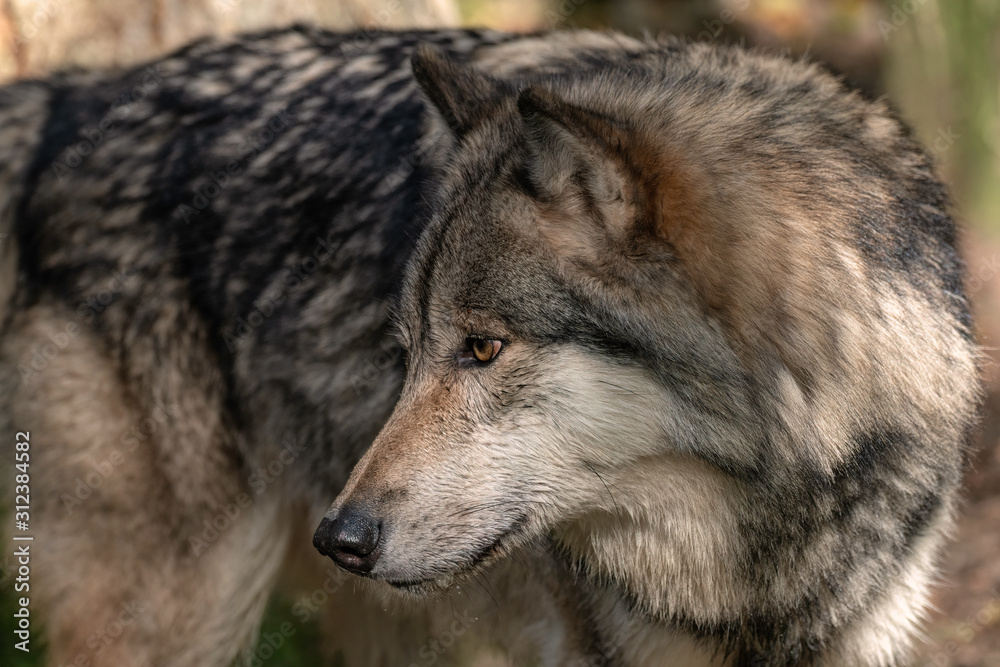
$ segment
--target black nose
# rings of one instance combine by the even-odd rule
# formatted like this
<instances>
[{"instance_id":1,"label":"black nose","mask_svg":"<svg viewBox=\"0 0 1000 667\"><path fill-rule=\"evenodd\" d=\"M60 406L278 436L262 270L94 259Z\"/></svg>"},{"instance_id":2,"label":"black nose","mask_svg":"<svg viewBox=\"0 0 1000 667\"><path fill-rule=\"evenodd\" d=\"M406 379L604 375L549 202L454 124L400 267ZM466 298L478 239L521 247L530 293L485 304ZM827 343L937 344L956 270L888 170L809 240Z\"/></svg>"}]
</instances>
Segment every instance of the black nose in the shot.
<instances>
[{"instance_id":1,"label":"black nose","mask_svg":"<svg viewBox=\"0 0 1000 667\"><path fill-rule=\"evenodd\" d=\"M379 556L378 547L380 536L380 528L378 523L364 511L357 507L348 505L344 507L332 518L328 516L324 517L314 534L313 543L320 553L329 557L346 570L359 574L367 574L372 570Z\"/></svg>"}]
</instances>

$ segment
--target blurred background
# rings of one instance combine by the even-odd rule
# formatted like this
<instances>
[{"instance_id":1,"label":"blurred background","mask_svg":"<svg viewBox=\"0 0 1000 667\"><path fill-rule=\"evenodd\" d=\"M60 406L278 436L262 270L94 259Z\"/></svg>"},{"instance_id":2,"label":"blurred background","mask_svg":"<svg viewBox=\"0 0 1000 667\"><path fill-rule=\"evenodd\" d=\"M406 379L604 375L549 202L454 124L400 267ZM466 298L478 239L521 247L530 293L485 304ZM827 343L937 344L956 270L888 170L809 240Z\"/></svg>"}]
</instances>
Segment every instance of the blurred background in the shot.
<instances>
[{"instance_id":1,"label":"blurred background","mask_svg":"<svg viewBox=\"0 0 1000 667\"><path fill-rule=\"evenodd\" d=\"M914 666L1000 667L1000 372L996 363L1000 349L1000 0L73 0L0 0L0 83L65 67L129 65L153 58L199 36L265 28L304 20L334 29L454 26L486 26L515 32L568 28L610 28L634 34L668 32L707 42L738 42L820 60L871 95L888 97L936 157L940 176L952 186L969 272L968 288L977 316L980 339L992 361L983 371L990 390L984 423L977 437L978 448L969 473L966 501L957 533L944 561L944 579L937 592L926 643ZM317 640L308 627L266 662L271 666L315 665L311 644ZM35 652L28 661L5 640L0 647L0 665L41 665ZM280 623L288 614L288 600L273 604L266 623ZM0 612L6 617L10 599L0 599Z\"/></svg>"}]
</instances>

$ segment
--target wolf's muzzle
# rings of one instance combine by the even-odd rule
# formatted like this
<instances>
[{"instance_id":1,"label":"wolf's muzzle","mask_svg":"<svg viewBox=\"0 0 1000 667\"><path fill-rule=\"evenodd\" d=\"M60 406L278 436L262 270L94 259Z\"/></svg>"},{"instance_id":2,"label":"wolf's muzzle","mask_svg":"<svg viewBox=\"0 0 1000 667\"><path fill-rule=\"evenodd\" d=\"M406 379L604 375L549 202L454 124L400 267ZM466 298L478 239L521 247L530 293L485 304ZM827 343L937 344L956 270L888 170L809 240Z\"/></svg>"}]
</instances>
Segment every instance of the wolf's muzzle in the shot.
<instances>
[{"instance_id":1,"label":"wolf's muzzle","mask_svg":"<svg viewBox=\"0 0 1000 667\"><path fill-rule=\"evenodd\" d=\"M347 505L334 515L325 516L314 534L313 544L320 553L331 558L341 567L356 574L366 575L371 571L378 559L380 551L378 548L381 534L380 525L362 509L356 506Z\"/></svg>"}]
</instances>

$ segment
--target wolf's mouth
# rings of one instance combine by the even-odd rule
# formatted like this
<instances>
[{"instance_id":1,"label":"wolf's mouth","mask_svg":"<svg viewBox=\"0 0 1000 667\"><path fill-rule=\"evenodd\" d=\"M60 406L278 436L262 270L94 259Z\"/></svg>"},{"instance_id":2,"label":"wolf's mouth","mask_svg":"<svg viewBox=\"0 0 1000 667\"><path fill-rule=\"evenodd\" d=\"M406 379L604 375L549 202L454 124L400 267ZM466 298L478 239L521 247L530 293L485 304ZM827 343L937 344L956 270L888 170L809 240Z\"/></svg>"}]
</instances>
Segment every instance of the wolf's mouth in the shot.
<instances>
[{"instance_id":1,"label":"wolf's mouth","mask_svg":"<svg viewBox=\"0 0 1000 667\"><path fill-rule=\"evenodd\" d=\"M383 579L384 582L398 590L413 594L425 594L435 590L444 590L453 582L471 574L482 566L498 558L520 537L527 520L527 515L522 515L512 523L510 527L494 539L490 544L486 545L475 552L468 558L467 562L452 572L441 575L419 579L399 580ZM441 580L447 580L449 584L443 584Z\"/></svg>"},{"instance_id":2,"label":"wolf's mouth","mask_svg":"<svg viewBox=\"0 0 1000 667\"><path fill-rule=\"evenodd\" d=\"M430 577L425 579L413 580L384 580L386 583L394 588L411 593L418 593L425 590L433 584L435 580Z\"/></svg>"}]
</instances>

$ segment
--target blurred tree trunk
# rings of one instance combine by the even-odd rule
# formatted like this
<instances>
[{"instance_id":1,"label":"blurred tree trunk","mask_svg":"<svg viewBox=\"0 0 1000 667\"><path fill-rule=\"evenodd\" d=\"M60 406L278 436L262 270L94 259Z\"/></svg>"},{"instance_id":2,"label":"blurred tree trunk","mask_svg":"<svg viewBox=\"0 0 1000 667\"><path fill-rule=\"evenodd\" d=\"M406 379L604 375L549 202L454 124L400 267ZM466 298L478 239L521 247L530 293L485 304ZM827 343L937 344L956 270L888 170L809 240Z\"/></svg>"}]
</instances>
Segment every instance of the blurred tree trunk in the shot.
<instances>
[{"instance_id":1,"label":"blurred tree trunk","mask_svg":"<svg viewBox=\"0 0 1000 667\"><path fill-rule=\"evenodd\" d=\"M74 66L99 67L131 64L151 59L198 37L281 26L296 22L307 22L334 29L456 26L460 22L455 0L0 0L0 82L20 77L38 76L54 69Z\"/></svg>"}]
</instances>

